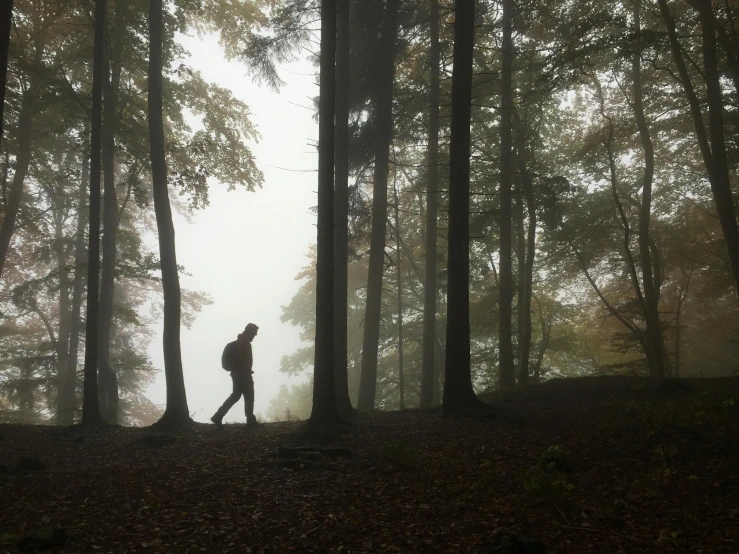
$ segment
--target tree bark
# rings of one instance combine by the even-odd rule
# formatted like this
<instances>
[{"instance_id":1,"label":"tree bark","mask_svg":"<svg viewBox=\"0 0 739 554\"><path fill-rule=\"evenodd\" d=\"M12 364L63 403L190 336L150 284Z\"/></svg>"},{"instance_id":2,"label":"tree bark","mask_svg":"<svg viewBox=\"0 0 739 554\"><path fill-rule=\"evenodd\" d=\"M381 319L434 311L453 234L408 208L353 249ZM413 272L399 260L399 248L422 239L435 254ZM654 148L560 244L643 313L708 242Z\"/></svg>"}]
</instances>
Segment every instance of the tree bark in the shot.
<instances>
[{"instance_id":1,"label":"tree bark","mask_svg":"<svg viewBox=\"0 0 739 554\"><path fill-rule=\"evenodd\" d=\"M442 406L443 413L448 416L467 413L482 404L473 391L471 379L469 292L469 197L470 175L470 136L475 7L475 0L457 0L454 28L450 153L450 178L449 201L447 316L445 375Z\"/></svg>"},{"instance_id":2,"label":"tree bark","mask_svg":"<svg viewBox=\"0 0 739 554\"><path fill-rule=\"evenodd\" d=\"M526 268L526 234L524 218L523 197L523 193L519 174L518 178L519 186L515 194L514 215L516 230L516 256L518 280L517 285L517 306L516 310L517 322L517 351L516 355L518 363L518 385L524 385L528 384L528 370L524 376L523 368L521 363L523 359L523 339L526 332L525 312L526 280L525 276ZM517 157L517 153L513 154Z\"/></svg>"},{"instance_id":3,"label":"tree bark","mask_svg":"<svg viewBox=\"0 0 739 554\"><path fill-rule=\"evenodd\" d=\"M6 88L9 42L12 23L13 0L5 0L0 7L0 144L3 138L4 110Z\"/></svg>"},{"instance_id":4,"label":"tree bark","mask_svg":"<svg viewBox=\"0 0 739 554\"><path fill-rule=\"evenodd\" d=\"M353 411L348 389L348 225L349 199L348 187L349 173L349 89L350 59L350 4L349 0L336 0L336 77L335 152L334 239L334 322L335 352L334 359L336 400L339 412L344 416Z\"/></svg>"},{"instance_id":5,"label":"tree bark","mask_svg":"<svg viewBox=\"0 0 739 554\"><path fill-rule=\"evenodd\" d=\"M334 120L336 105L336 78L335 69L336 53L337 9L336 0L322 0L321 7L320 86L319 109L319 152L318 185L316 290L316 327L313 400L310 423L315 426L331 425L341 421L336 399L334 359L334 250L334 143L335 135Z\"/></svg>"},{"instance_id":6,"label":"tree bark","mask_svg":"<svg viewBox=\"0 0 739 554\"><path fill-rule=\"evenodd\" d=\"M512 342L512 303L513 291L512 268L511 200L512 160L512 113L513 109L512 72L513 47L512 40L512 30L513 0L503 0L503 8L502 23L503 29L501 91L501 152L500 171L501 175L500 188L500 235L499 312L499 384L501 388L511 388L514 384L514 360Z\"/></svg>"},{"instance_id":7,"label":"tree bark","mask_svg":"<svg viewBox=\"0 0 739 554\"><path fill-rule=\"evenodd\" d=\"M703 52L709 104L709 124L711 136L711 146L708 141L699 102L686 67L677 35L675 21L667 5L667 0L658 0L661 12L666 25L673 55L693 119L700 150L703 158L717 211L727 247L731 270L736 284L736 291L739 296L739 229L737 225L735 207L730 185L723 132L723 118L720 85L718 80L715 23L709 0L696 0L691 3L699 9L703 37Z\"/></svg>"},{"instance_id":8,"label":"tree bark","mask_svg":"<svg viewBox=\"0 0 739 554\"><path fill-rule=\"evenodd\" d=\"M399 410L405 410L405 403L403 355L403 312L402 291L403 293L401 262L401 231L399 201L399 197L396 186L394 191L395 211L396 252L397 298L398 322L398 346L399 394Z\"/></svg>"},{"instance_id":9,"label":"tree bark","mask_svg":"<svg viewBox=\"0 0 739 554\"><path fill-rule=\"evenodd\" d=\"M65 210L64 206L66 202L65 193L61 187L52 201L56 204L54 216L54 229L55 235L54 248L59 274L59 320L58 337L56 343L57 371L57 407L63 403L62 392L67 375L69 363L68 358L72 316L71 309L70 288L71 284L68 254L63 225L65 217ZM57 420L61 411L57 408Z\"/></svg>"},{"instance_id":10,"label":"tree bark","mask_svg":"<svg viewBox=\"0 0 739 554\"><path fill-rule=\"evenodd\" d=\"M151 156L153 196L158 233L164 304L163 346L166 383L166 410L157 425L164 426L179 426L188 425L192 422L188 408L181 357L180 338L181 295L176 258L175 233L168 193L163 113L163 0L151 0L149 14L150 41L148 77L148 114Z\"/></svg>"},{"instance_id":11,"label":"tree bark","mask_svg":"<svg viewBox=\"0 0 739 554\"><path fill-rule=\"evenodd\" d=\"M635 43L632 61L633 89L633 105L645 159L642 187L642 199L639 220L639 249L646 311L647 339L652 356L650 367L651 377L665 378L664 352L660 318L658 311L658 292L655 288L654 275L650 249L650 225L652 198L652 188L654 173L654 150L643 107L643 97L641 81L641 30L640 26L641 0L635 0L633 8L633 23L635 35Z\"/></svg>"},{"instance_id":12,"label":"tree bark","mask_svg":"<svg viewBox=\"0 0 739 554\"><path fill-rule=\"evenodd\" d=\"M430 49L429 54L430 76L428 145L427 158L427 171L425 249L426 257L425 264L422 363L420 395L420 407L427 408L434 403L434 392L436 325L437 275L437 233L439 154L439 118L440 70L439 17L438 0L431 0L430 27Z\"/></svg>"},{"instance_id":13,"label":"tree bark","mask_svg":"<svg viewBox=\"0 0 739 554\"><path fill-rule=\"evenodd\" d=\"M118 37L123 23L121 1L117 0L113 3L115 7L115 24L108 37L107 42L103 87L104 93L102 143L102 160L104 179L103 228L102 251L102 276L100 296L98 363L99 375L99 398L103 417L110 423L116 424L118 420L119 393L117 376L110 363L110 346L115 286L116 242L118 227L118 202L115 184L115 137L117 126L117 108L121 69Z\"/></svg>"},{"instance_id":14,"label":"tree bark","mask_svg":"<svg viewBox=\"0 0 739 554\"><path fill-rule=\"evenodd\" d=\"M382 301L382 283L385 257L389 161L389 151L392 139L393 127L392 105L393 101L394 65L397 31L397 16L399 0L387 0L383 25L381 58L379 62L379 72L375 99L376 143L373 190L372 219L368 279L358 406L359 411L368 412L373 410L375 402L380 325Z\"/></svg>"},{"instance_id":15,"label":"tree bark","mask_svg":"<svg viewBox=\"0 0 739 554\"><path fill-rule=\"evenodd\" d=\"M62 425L70 425L74 423L74 416L76 404L77 374L79 335L81 319L81 309L84 284L84 270L86 259L84 230L88 222L87 195L87 189L89 182L89 160L85 147L83 147L82 162L82 169L77 210L78 214L75 243L75 272L72 284L72 299L70 313L70 333L68 346L67 365L58 395L57 421Z\"/></svg>"},{"instance_id":16,"label":"tree bark","mask_svg":"<svg viewBox=\"0 0 739 554\"><path fill-rule=\"evenodd\" d=\"M97 425L103 422L98 403L97 365L98 345L98 297L100 250L100 219L102 128L102 95L104 64L104 47L105 25L107 9L106 0L95 0L95 18L91 134L91 163L89 229L87 306L82 424L87 425Z\"/></svg>"}]
</instances>

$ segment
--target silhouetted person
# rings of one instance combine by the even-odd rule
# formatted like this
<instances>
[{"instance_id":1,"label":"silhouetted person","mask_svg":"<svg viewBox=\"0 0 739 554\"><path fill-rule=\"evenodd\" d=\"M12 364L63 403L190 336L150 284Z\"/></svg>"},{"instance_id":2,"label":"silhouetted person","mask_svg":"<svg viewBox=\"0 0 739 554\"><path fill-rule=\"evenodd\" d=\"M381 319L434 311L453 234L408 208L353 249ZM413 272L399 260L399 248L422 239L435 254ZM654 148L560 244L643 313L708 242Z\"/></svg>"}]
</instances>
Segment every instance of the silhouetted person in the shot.
<instances>
[{"instance_id":1,"label":"silhouetted person","mask_svg":"<svg viewBox=\"0 0 739 554\"><path fill-rule=\"evenodd\" d=\"M224 368L230 371L233 384L233 392L213 416L211 420L218 428L222 428L222 419L229 410L243 395L245 403L245 412L248 426L259 426L253 412L254 398L253 370L252 372L253 360L251 343L258 331L258 327L254 323L249 323L243 333L239 334L237 340L228 344L224 350L222 364Z\"/></svg>"}]
</instances>

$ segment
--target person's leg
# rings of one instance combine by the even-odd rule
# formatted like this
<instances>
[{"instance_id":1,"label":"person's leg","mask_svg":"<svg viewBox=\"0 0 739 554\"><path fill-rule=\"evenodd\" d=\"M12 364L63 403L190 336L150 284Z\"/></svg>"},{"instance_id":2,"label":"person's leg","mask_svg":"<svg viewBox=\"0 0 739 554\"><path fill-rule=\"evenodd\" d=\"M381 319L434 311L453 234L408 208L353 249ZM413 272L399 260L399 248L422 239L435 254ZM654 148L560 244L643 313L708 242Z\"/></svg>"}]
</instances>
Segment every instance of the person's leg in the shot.
<instances>
[{"instance_id":1,"label":"person's leg","mask_svg":"<svg viewBox=\"0 0 739 554\"><path fill-rule=\"evenodd\" d=\"M258 424L253 412L254 402L254 386L253 379L252 375L248 375L246 380L244 393L245 405L245 411L247 422L247 424L252 425Z\"/></svg>"},{"instance_id":2,"label":"person's leg","mask_svg":"<svg viewBox=\"0 0 739 554\"><path fill-rule=\"evenodd\" d=\"M219 427L222 425L222 419L234 404L236 404L240 398L243 392L240 380L236 372L232 372L231 374L233 385L233 391L223 404L213 416L210 420Z\"/></svg>"}]
</instances>

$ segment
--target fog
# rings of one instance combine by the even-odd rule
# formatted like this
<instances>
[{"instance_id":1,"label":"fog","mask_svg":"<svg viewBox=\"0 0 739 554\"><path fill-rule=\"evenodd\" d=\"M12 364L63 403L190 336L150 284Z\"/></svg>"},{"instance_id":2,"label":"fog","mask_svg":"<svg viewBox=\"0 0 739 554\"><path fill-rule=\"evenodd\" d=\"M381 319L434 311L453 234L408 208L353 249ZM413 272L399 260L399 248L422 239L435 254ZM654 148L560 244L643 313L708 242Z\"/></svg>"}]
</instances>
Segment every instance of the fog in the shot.
<instances>
[{"instance_id":1,"label":"fog","mask_svg":"<svg viewBox=\"0 0 739 554\"><path fill-rule=\"evenodd\" d=\"M316 155L314 145L318 130L310 104L318 92L311 64L304 60L282 66L280 73L285 84L278 93L255 83L242 64L225 60L216 37L181 37L181 43L192 53L187 62L207 80L230 89L237 98L248 104L252 113L251 120L261 134L260 143L252 145L258 167L264 174L264 186L252 193L241 189L227 191L225 186L212 179L209 188L210 206L192 214L189 222L180 214L175 215L178 263L191 275L181 275L181 287L210 294L213 303L203 308L191 329L182 328L182 358L190 411L196 421L207 421L231 391L231 378L221 367L221 353L226 343L234 339L249 321L261 328L253 344L254 358L255 412L260 418L266 414L270 401L289 378L279 372L281 358L300 346L297 329L280 321L281 306L289 302L300 284L294 278L307 262L308 248L316 239L315 216L310 210L316 201ZM148 353L155 368L163 368L162 326L160 318L153 325L154 337ZM164 374L162 370L147 394L153 402L164 405L166 396ZM223 421L244 421L243 405L240 401Z\"/></svg>"}]
</instances>

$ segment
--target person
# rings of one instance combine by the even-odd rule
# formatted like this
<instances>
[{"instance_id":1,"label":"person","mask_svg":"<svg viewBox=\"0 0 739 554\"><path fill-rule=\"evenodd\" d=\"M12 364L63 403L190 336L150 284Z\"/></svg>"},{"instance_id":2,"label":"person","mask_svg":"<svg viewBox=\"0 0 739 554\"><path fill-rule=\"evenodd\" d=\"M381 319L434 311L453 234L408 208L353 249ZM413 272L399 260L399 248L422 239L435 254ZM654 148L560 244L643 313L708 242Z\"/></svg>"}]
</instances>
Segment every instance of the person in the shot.
<instances>
[{"instance_id":1,"label":"person","mask_svg":"<svg viewBox=\"0 0 739 554\"><path fill-rule=\"evenodd\" d=\"M249 323L243 333L239 334L235 346L236 350L234 368L230 370L233 386L233 391L216 413L211 417L211 421L220 429L223 425L222 420L231 407L238 402L242 395L244 396L246 418L248 427L255 427L260 425L253 414L254 400L253 367L252 342L258 331L258 327L254 323Z\"/></svg>"}]
</instances>

